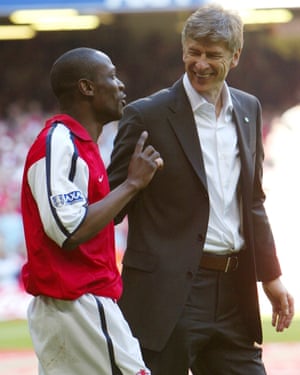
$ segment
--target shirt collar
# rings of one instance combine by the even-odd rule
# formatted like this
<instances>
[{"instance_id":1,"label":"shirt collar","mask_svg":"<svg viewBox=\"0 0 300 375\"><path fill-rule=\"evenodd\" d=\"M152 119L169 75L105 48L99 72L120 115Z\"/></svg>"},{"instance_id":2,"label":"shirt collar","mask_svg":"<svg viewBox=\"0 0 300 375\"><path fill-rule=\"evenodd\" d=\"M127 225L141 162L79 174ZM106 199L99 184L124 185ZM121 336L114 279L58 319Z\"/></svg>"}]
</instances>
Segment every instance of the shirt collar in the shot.
<instances>
[{"instance_id":1,"label":"shirt collar","mask_svg":"<svg viewBox=\"0 0 300 375\"><path fill-rule=\"evenodd\" d=\"M183 79L183 83L185 90L190 102L193 112L194 114L197 109L203 105L203 104L208 103L207 100L194 89L188 78L187 73L185 73ZM226 121L231 121L233 106L232 101L230 93L228 86L226 82L224 82L224 84L221 95L222 95L222 101L223 103L222 112Z\"/></svg>"},{"instance_id":2,"label":"shirt collar","mask_svg":"<svg viewBox=\"0 0 300 375\"><path fill-rule=\"evenodd\" d=\"M47 123L48 127L49 126L54 122L58 122L62 123L69 128L72 133L83 140L88 141L92 141L92 139L90 135L86 129L77 121L72 117L66 114L57 114L52 117Z\"/></svg>"}]
</instances>

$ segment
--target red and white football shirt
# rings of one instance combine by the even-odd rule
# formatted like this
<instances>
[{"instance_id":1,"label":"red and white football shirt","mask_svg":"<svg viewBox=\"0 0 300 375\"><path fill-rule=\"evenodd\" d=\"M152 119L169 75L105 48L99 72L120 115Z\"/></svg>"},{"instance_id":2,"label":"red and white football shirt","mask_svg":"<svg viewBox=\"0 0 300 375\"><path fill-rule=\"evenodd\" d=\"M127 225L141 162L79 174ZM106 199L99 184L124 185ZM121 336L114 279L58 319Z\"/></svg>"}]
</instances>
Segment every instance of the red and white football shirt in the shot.
<instances>
[{"instance_id":1,"label":"red and white football shirt","mask_svg":"<svg viewBox=\"0 0 300 375\"><path fill-rule=\"evenodd\" d=\"M95 237L73 250L66 250L62 248L63 243L76 231L83 221L88 209L88 205L104 198L109 192L109 186L106 171L97 145L83 126L68 115L61 114L49 119L30 149L25 164L22 189L22 211L28 259L22 270L22 276L26 290L33 295L45 295L56 298L65 299L75 299L86 293L118 299L122 291L122 284L115 257L114 232L113 221L100 231Z\"/></svg>"}]
</instances>

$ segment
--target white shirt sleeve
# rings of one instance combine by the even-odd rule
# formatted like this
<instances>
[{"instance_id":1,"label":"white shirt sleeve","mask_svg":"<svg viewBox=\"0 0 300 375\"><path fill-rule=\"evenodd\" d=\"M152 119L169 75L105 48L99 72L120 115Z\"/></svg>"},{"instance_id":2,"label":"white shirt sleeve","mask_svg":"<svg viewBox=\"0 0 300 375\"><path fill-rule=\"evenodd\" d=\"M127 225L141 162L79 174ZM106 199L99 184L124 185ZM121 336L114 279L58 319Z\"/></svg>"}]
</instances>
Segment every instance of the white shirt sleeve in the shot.
<instances>
[{"instance_id":1,"label":"white shirt sleeve","mask_svg":"<svg viewBox=\"0 0 300 375\"><path fill-rule=\"evenodd\" d=\"M58 124L49 137L48 142L46 156L35 163L31 166L28 172L28 180L33 195L37 203L44 229L47 235L61 247L64 242L79 226L85 218L87 210L87 195L89 172L86 162L78 156L76 148L72 140L69 129L62 124Z\"/></svg>"}]
</instances>

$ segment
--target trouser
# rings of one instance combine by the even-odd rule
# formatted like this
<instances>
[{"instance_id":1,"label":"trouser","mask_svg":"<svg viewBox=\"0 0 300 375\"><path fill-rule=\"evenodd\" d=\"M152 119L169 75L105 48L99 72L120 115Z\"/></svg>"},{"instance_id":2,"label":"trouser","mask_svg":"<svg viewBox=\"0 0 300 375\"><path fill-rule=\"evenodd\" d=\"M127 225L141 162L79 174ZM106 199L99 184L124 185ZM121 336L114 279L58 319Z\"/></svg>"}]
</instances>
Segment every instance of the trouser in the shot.
<instances>
[{"instance_id":1,"label":"trouser","mask_svg":"<svg viewBox=\"0 0 300 375\"><path fill-rule=\"evenodd\" d=\"M235 280L234 274L208 270L199 269L187 302L180 318L174 330L163 351L159 352L152 351L142 348L143 357L147 365L151 370L153 375L187 375L190 368L194 375L266 375L265 369L261 358L262 352L260 347L249 338L238 307L238 301L234 284Z\"/></svg>"},{"instance_id":2,"label":"trouser","mask_svg":"<svg viewBox=\"0 0 300 375\"><path fill-rule=\"evenodd\" d=\"M132 335L131 331L118 306L112 299L105 297L98 297L90 294L86 294L75 300L63 300L42 296L34 297L28 309L28 320L33 343L39 362L39 375L150 375L150 371L146 368L142 359L139 343Z\"/></svg>"}]
</instances>

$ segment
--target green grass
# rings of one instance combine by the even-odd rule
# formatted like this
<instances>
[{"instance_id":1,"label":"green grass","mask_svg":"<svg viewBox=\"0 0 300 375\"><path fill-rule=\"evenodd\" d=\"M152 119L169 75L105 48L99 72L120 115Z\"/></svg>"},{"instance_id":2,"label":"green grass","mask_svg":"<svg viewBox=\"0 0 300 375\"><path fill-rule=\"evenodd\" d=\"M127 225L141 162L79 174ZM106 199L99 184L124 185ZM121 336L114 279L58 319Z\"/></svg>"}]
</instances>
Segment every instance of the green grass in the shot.
<instances>
[{"instance_id":1,"label":"green grass","mask_svg":"<svg viewBox=\"0 0 300 375\"><path fill-rule=\"evenodd\" d=\"M298 342L300 341L299 330L298 328L300 323L300 316L298 313L294 318L292 323L290 327L282 332L277 333L271 323L271 317L263 317L263 327L264 343L273 342Z\"/></svg>"},{"instance_id":2,"label":"green grass","mask_svg":"<svg viewBox=\"0 0 300 375\"><path fill-rule=\"evenodd\" d=\"M29 333L28 328L27 322L23 320L17 320L15 321L10 321L0 322L0 350L25 350L32 349L32 345ZM300 315L296 315L290 328L282 333L276 333L274 329L271 324L271 317L264 317L263 321L264 343L273 342L293 342L300 341L298 329L295 328L300 326Z\"/></svg>"},{"instance_id":3,"label":"green grass","mask_svg":"<svg viewBox=\"0 0 300 375\"><path fill-rule=\"evenodd\" d=\"M6 321L0 322L0 350L11 350L9 349L15 350L32 349L31 341L28 329L27 321L23 320L18 320L14 321Z\"/></svg>"}]
</instances>

